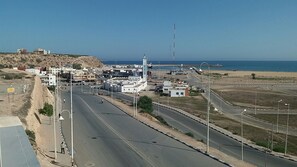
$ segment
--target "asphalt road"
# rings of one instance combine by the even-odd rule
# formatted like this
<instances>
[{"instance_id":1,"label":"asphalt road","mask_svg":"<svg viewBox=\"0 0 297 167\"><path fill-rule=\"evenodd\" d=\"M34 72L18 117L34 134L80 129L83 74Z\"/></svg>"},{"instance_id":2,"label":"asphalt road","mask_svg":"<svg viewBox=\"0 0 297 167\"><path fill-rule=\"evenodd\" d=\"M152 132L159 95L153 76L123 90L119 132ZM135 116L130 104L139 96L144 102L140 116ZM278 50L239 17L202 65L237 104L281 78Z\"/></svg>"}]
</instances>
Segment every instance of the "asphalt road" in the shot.
<instances>
[{"instance_id":1,"label":"asphalt road","mask_svg":"<svg viewBox=\"0 0 297 167\"><path fill-rule=\"evenodd\" d=\"M74 156L76 164L80 167L102 166L114 167L121 166L125 167L130 166L160 166L164 167L168 166L172 167L189 166L225 166L225 165L209 157L204 154L192 149L181 143L148 127L121 111L118 108L105 101L102 105L100 97L89 94L81 93L79 87L73 90L73 101L74 137ZM70 147L70 121L68 112L63 112L62 114L65 119L62 123L62 130L66 140L68 147ZM61 96L67 100L63 106L63 110L70 110L70 93L66 92Z\"/></svg>"},{"instance_id":2,"label":"asphalt road","mask_svg":"<svg viewBox=\"0 0 297 167\"><path fill-rule=\"evenodd\" d=\"M164 107L158 107L154 104L154 112L159 115L163 117L169 125L185 133L189 132L193 133L195 138L200 141L204 141L206 144L206 126L203 124L168 108ZM253 148L247 145L244 145L244 161L246 161L257 166L261 166L278 167L287 166L285 167L297 166L297 162L274 156L268 153ZM210 146L215 148L225 153L238 159L241 159L241 142L231 138L215 130L210 129ZM124 99L127 101L133 101L133 97L118 93L113 92L113 97ZM109 94L105 91L101 91L102 93Z\"/></svg>"},{"instance_id":3,"label":"asphalt road","mask_svg":"<svg viewBox=\"0 0 297 167\"><path fill-rule=\"evenodd\" d=\"M245 109L238 107L236 107L227 102L219 95L211 91L210 97L211 101L211 104L215 107L221 112L222 112L227 116L231 118L236 120L240 120L240 113ZM271 130L276 131L276 124L274 124L246 115L243 114L242 118L244 123L247 124L258 127L268 130ZM191 74L189 78L188 77L188 82L192 85L196 85L205 90L204 97L207 98L208 94L208 84L206 85L201 84L200 79L195 74ZM295 136L297 136L297 129L289 126L288 130L288 134ZM279 125L278 129L279 131L277 132L281 133L286 134L286 126L280 125ZM251 111L247 110L247 112L254 112L255 111Z\"/></svg>"},{"instance_id":4,"label":"asphalt road","mask_svg":"<svg viewBox=\"0 0 297 167\"><path fill-rule=\"evenodd\" d=\"M164 107L159 107L159 112L156 105L154 105L154 112L159 115L163 117L169 125L185 133L187 132L191 132L197 140L203 140L206 144L206 126L190 118L172 110ZM244 145L244 161L246 161L257 166L281 167L283 166L290 167L297 166L297 162L293 162L293 161L282 158L277 157L255 149L249 146ZM238 159L241 159L241 142L240 142L229 137L224 135L216 130L210 129L210 146L215 148L225 153Z\"/></svg>"}]
</instances>

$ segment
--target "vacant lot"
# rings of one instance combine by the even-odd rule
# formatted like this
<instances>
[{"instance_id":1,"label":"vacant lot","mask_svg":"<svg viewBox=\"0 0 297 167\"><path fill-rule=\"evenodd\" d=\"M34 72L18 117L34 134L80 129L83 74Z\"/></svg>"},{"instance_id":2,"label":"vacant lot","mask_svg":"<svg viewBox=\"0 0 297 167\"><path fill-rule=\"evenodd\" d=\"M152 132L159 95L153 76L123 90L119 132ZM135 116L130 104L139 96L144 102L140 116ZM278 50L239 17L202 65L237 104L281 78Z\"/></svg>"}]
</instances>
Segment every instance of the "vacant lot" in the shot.
<instances>
[{"instance_id":1,"label":"vacant lot","mask_svg":"<svg viewBox=\"0 0 297 167\"><path fill-rule=\"evenodd\" d=\"M282 98L282 103L279 103L280 113L287 113L287 107L284 103L289 103L291 110L297 109L297 90L296 81L297 73L286 73L264 72L256 72L256 79L252 79L251 74L254 72L224 71L215 71L216 75L211 77L211 86L214 91L232 104L253 110L255 109L263 114L252 115L261 119L272 122L276 122L276 115L262 113L266 111L277 111L278 107L278 101ZM146 92L141 95L148 95L153 98L153 101L179 108L203 119L206 119L207 101L200 95L192 97L185 97L175 98L157 95L151 92ZM279 152L284 152L285 142L285 135L281 134L272 133L269 131L247 125L244 125L244 137L264 147L272 149L272 138L273 140L273 150ZM215 111L211 107L210 116L210 122L227 130L228 130L234 134L241 135L240 122L227 117ZM288 139L288 153L295 155L297 155L297 137L289 136ZM181 77L168 75L163 72L160 78L172 80L184 80L188 77L182 76ZM297 115L290 115L290 120L289 125L297 127L297 123L296 121ZM279 124L286 125L286 115L279 115Z\"/></svg>"}]
</instances>

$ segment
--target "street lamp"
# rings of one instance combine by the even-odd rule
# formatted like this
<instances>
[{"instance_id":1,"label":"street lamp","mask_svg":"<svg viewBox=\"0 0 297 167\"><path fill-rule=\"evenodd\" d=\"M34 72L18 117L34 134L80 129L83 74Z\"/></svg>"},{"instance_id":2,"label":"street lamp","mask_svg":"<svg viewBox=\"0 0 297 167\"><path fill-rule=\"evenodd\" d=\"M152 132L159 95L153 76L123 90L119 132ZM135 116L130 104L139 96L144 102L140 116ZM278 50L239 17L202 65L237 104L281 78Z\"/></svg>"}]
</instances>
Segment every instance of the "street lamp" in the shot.
<instances>
[{"instance_id":1,"label":"street lamp","mask_svg":"<svg viewBox=\"0 0 297 167\"><path fill-rule=\"evenodd\" d=\"M277 115L277 134L278 132L278 128L279 114L279 103L283 101L282 100L281 98L278 102L278 106Z\"/></svg>"},{"instance_id":2,"label":"street lamp","mask_svg":"<svg viewBox=\"0 0 297 167\"><path fill-rule=\"evenodd\" d=\"M73 101L72 88L72 80L73 74L72 76L72 72L71 70L70 79L70 110L71 126L71 165L72 167L74 162L73 153L73 103L72 105ZM72 63L72 70L73 68L73 61Z\"/></svg>"},{"instance_id":3,"label":"street lamp","mask_svg":"<svg viewBox=\"0 0 297 167\"><path fill-rule=\"evenodd\" d=\"M254 113L256 116L257 107L257 103L256 105L257 101L257 92L256 90L255 97L255 113Z\"/></svg>"},{"instance_id":4,"label":"street lamp","mask_svg":"<svg viewBox=\"0 0 297 167\"><path fill-rule=\"evenodd\" d=\"M287 152L287 146L288 134L288 130L289 118L289 114L290 104L285 103L287 104L284 105L288 106L288 108L287 112L288 110L287 115L287 121L286 134L285 148L285 156Z\"/></svg>"},{"instance_id":5,"label":"street lamp","mask_svg":"<svg viewBox=\"0 0 297 167\"><path fill-rule=\"evenodd\" d=\"M64 119L62 115L63 112L68 112L69 114L69 119L71 119L71 114L69 110L62 110L60 114L59 112L59 120L61 121L65 120Z\"/></svg>"},{"instance_id":6,"label":"street lamp","mask_svg":"<svg viewBox=\"0 0 297 167\"><path fill-rule=\"evenodd\" d=\"M57 150L56 135L56 113L58 109L58 78L57 80L58 76L58 74L56 80L55 96L55 107L53 113L54 117L53 115L54 119L54 160L56 163L57 157Z\"/></svg>"},{"instance_id":7,"label":"street lamp","mask_svg":"<svg viewBox=\"0 0 297 167\"><path fill-rule=\"evenodd\" d=\"M247 111L245 108L241 113L241 159L243 162L243 124L242 117L243 113Z\"/></svg>"},{"instance_id":8,"label":"street lamp","mask_svg":"<svg viewBox=\"0 0 297 167\"><path fill-rule=\"evenodd\" d=\"M71 65L72 67L70 74L70 110L71 126L71 166L75 165L74 164L74 156L73 152L74 154L73 145L73 101L72 86L72 77L73 77L72 73L73 65L75 61L79 60L81 59L74 59L76 60L72 61Z\"/></svg>"},{"instance_id":9,"label":"street lamp","mask_svg":"<svg viewBox=\"0 0 297 167\"><path fill-rule=\"evenodd\" d=\"M134 117L138 116L137 115L137 101L138 97L137 99L138 94L137 89L134 88L133 95L134 93L133 100L133 106L135 107L134 110Z\"/></svg>"},{"instance_id":10,"label":"street lamp","mask_svg":"<svg viewBox=\"0 0 297 167\"><path fill-rule=\"evenodd\" d=\"M203 61L200 65L200 70L201 68L201 66L205 64L206 65L208 66L208 95L207 110L207 148L206 152L209 153L209 120L210 104L210 65L208 63L204 62Z\"/></svg>"}]
</instances>

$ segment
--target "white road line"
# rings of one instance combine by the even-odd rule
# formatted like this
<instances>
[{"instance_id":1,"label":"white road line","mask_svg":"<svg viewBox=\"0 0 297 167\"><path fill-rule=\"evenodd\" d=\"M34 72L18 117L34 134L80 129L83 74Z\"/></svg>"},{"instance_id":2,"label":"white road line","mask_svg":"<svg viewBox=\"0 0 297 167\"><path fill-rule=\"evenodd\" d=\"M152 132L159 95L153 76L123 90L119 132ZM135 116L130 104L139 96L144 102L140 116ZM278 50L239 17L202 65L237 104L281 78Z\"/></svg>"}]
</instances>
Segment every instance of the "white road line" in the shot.
<instances>
[{"instance_id":1,"label":"white road line","mask_svg":"<svg viewBox=\"0 0 297 167\"><path fill-rule=\"evenodd\" d=\"M101 117L97 115L93 109L80 97L79 97L84 104L85 102L85 104L94 115L106 126L116 135L124 142L136 153L146 161L151 165L149 166L155 166L153 162L149 159L149 157L144 154L140 151L128 141L112 127Z\"/></svg>"}]
</instances>

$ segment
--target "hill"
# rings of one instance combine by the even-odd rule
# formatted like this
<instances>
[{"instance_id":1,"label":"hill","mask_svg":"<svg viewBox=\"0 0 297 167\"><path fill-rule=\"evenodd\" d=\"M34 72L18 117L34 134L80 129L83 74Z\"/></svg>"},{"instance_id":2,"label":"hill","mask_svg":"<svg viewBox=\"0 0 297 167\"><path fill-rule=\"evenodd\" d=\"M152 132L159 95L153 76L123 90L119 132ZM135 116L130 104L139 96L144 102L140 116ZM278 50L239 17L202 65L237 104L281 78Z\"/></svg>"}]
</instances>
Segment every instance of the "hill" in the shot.
<instances>
[{"instance_id":1,"label":"hill","mask_svg":"<svg viewBox=\"0 0 297 167\"><path fill-rule=\"evenodd\" d=\"M69 66L73 62L76 64L82 64L82 67L102 67L103 65L101 61L97 58L93 56L68 55L64 54L63 55L57 54L53 54L43 55L34 53L22 54L7 53L4 53L0 54L0 66L5 67L24 67L24 66L28 68L31 67L31 68L38 67L59 67L60 62L62 66L69 64Z\"/></svg>"}]
</instances>

